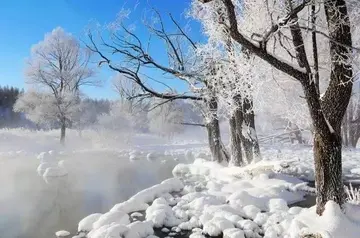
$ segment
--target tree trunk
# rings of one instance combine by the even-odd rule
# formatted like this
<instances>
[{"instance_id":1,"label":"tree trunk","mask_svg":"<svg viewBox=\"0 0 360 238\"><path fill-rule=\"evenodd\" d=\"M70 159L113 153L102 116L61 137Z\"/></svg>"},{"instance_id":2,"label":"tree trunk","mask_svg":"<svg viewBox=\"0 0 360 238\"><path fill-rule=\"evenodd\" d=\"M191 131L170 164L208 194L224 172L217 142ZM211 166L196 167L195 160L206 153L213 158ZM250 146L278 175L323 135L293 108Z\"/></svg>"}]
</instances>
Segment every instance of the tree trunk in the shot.
<instances>
[{"instance_id":1,"label":"tree trunk","mask_svg":"<svg viewBox=\"0 0 360 238\"><path fill-rule=\"evenodd\" d=\"M322 215L326 201L333 200L341 206L344 204L344 198L342 178L341 135L341 124L351 97L352 87L352 80L351 49L345 46L352 46L351 32L349 19L345 0L325 0L324 4L328 27L329 35L333 41L329 41L331 61L331 66L330 83L320 103L319 96L311 83L304 83L305 88L305 92L315 128L314 154L315 164L315 172L317 195L317 214ZM321 108L322 114L317 110ZM318 99L313 99L315 94ZM341 45L335 42L341 42Z\"/></svg>"},{"instance_id":2,"label":"tree trunk","mask_svg":"<svg viewBox=\"0 0 360 238\"><path fill-rule=\"evenodd\" d=\"M209 143L210 149L212 156L213 160L218 162L220 163L224 160L224 156L221 139L220 128L218 119L217 115L218 105L216 99L217 98L211 98L208 102L208 107L210 112L209 119L209 120L206 126L208 131Z\"/></svg>"},{"instance_id":3,"label":"tree trunk","mask_svg":"<svg viewBox=\"0 0 360 238\"><path fill-rule=\"evenodd\" d=\"M245 133L242 129L243 136L242 138L245 152L248 163L251 163L253 160L255 155L257 159L260 159L260 149L257 136L255 125L255 116L253 108L253 101L247 97L243 101L243 102L244 123L247 127ZM246 135L243 134L246 133Z\"/></svg>"},{"instance_id":4,"label":"tree trunk","mask_svg":"<svg viewBox=\"0 0 360 238\"><path fill-rule=\"evenodd\" d=\"M234 113L230 116L229 122L230 128L230 134L231 154L231 160L230 158L231 163L235 166L241 166L244 164L242 156L241 139L238 129L237 121L236 117L237 111L238 110L240 109L236 109Z\"/></svg>"},{"instance_id":5,"label":"tree trunk","mask_svg":"<svg viewBox=\"0 0 360 238\"><path fill-rule=\"evenodd\" d=\"M65 143L66 128L66 126L65 122L62 122L61 125L61 131L60 142L63 146Z\"/></svg>"},{"instance_id":6,"label":"tree trunk","mask_svg":"<svg viewBox=\"0 0 360 238\"><path fill-rule=\"evenodd\" d=\"M351 128L349 124L349 115L351 108L348 107L348 110L345 115L343 120L342 127L342 142L345 147L348 147L349 145L349 135L351 138Z\"/></svg>"},{"instance_id":7,"label":"tree trunk","mask_svg":"<svg viewBox=\"0 0 360 238\"><path fill-rule=\"evenodd\" d=\"M316 179L317 201L316 199L317 207L317 213L322 214L324 210L325 205L327 201L332 200L341 205L344 201L344 195L342 177L341 143L341 139L340 135L333 134L330 136L325 138L316 133L314 140L314 155L315 161Z\"/></svg>"}]
</instances>

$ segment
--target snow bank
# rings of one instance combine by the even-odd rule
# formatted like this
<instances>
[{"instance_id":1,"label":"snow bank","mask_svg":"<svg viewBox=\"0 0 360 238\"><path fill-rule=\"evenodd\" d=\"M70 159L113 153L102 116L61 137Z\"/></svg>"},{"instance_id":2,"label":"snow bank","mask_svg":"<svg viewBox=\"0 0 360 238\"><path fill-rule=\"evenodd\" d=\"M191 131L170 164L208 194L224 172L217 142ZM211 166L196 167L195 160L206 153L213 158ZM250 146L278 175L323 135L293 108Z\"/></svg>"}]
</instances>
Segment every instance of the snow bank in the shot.
<instances>
[{"instance_id":1,"label":"snow bank","mask_svg":"<svg viewBox=\"0 0 360 238\"><path fill-rule=\"evenodd\" d=\"M130 224L129 215L121 211L111 211L101 215L98 220L93 223L92 227L93 229L97 229L103 226L108 225L114 223L125 225L126 225Z\"/></svg>"},{"instance_id":2,"label":"snow bank","mask_svg":"<svg viewBox=\"0 0 360 238\"><path fill-rule=\"evenodd\" d=\"M318 216L316 213L316 206L309 209L305 209L297 216L293 219L291 223L291 227L293 231L288 231L289 235L292 235L292 237L297 237L294 231L299 231L299 235L310 234L310 233L317 234L321 234L323 238L330 237L339 238L343 237L350 238L355 238L359 237L360 231L360 221L359 217L360 211L360 207L347 204L346 203L346 207L351 206L351 211L348 209L344 209L347 211L347 215L340 209L339 205L332 201L329 201L325 206L325 210L322 216ZM357 214L357 220L353 220L354 214Z\"/></svg>"},{"instance_id":3,"label":"snow bank","mask_svg":"<svg viewBox=\"0 0 360 238\"><path fill-rule=\"evenodd\" d=\"M148 203L152 202L156 198L161 196L161 195L173 192L178 192L183 189L184 185L178 178L172 178L164 181L162 183L143 190L136 194L128 200L122 203L117 204L109 211L123 211L127 213L138 211L142 211L148 208Z\"/></svg>"},{"instance_id":4,"label":"snow bank","mask_svg":"<svg viewBox=\"0 0 360 238\"><path fill-rule=\"evenodd\" d=\"M153 228L160 228L169 236L175 236L183 230L192 230L191 238L202 238L208 236L221 236L231 238L259 237L272 238L299 238L305 234L321 234L325 238L357 237L360 232L360 207L347 204L345 208L346 214L342 213L339 207L332 202L327 203L323 217L318 217L315 212L315 208L308 209L296 207L289 208L290 203L302 200L308 187L300 180L285 174L276 174L272 171L277 163L264 161L240 168L223 166L203 159L196 159L193 164L179 164L174 168L173 173L175 177L137 193L127 201L117 204L108 212L104 214L94 214L83 219L79 224L79 231L89 232L87 238L119 237L132 238L153 237ZM130 215L134 217L142 214L137 211L145 211L145 222L130 222Z\"/></svg>"},{"instance_id":5,"label":"snow bank","mask_svg":"<svg viewBox=\"0 0 360 238\"><path fill-rule=\"evenodd\" d=\"M145 238L154 234L154 231L152 227L153 224L150 222L142 222L136 221L136 222L126 225L113 222L113 223L102 226L97 229L92 230L87 236L89 238L123 238Z\"/></svg>"},{"instance_id":6,"label":"snow bank","mask_svg":"<svg viewBox=\"0 0 360 238\"><path fill-rule=\"evenodd\" d=\"M172 178L166 180L159 184L141 191L126 201L115 205L110 211L104 214L91 214L79 222L78 231L82 231L89 232L87 237L92 238L123 237L124 236L130 238L141 238L153 235L153 226L157 224L168 224L169 221L167 212L171 212L171 208L168 204L168 201L173 202L173 198L169 193L174 192L178 192L182 190L184 186L178 178ZM129 213L146 210L147 222L137 222L130 223L130 218ZM133 213L132 216L142 216L142 213ZM150 208L147 203L154 202ZM160 220L163 216L164 220ZM161 205L165 205L162 208Z\"/></svg>"},{"instance_id":7,"label":"snow bank","mask_svg":"<svg viewBox=\"0 0 360 238\"><path fill-rule=\"evenodd\" d=\"M94 222L95 222L103 215L100 213L94 213L84 218L79 222L78 227L78 231L84 231L88 232L88 231L92 230Z\"/></svg>"},{"instance_id":8,"label":"snow bank","mask_svg":"<svg viewBox=\"0 0 360 238\"><path fill-rule=\"evenodd\" d=\"M182 221L176 217L172 209L164 198L156 198L153 203L146 211L146 220L151 221L153 222L154 226L160 228L164 226L169 227L173 227L179 225Z\"/></svg>"}]
</instances>

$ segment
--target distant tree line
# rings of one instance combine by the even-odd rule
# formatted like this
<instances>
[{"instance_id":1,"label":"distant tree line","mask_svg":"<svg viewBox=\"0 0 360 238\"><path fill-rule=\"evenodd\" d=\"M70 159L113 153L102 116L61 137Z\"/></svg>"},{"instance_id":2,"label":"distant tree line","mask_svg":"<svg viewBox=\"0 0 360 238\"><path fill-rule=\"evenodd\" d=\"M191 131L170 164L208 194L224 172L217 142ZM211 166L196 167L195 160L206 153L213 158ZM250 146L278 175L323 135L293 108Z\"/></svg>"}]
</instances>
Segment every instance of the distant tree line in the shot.
<instances>
[{"instance_id":1,"label":"distant tree line","mask_svg":"<svg viewBox=\"0 0 360 238\"><path fill-rule=\"evenodd\" d=\"M15 87L4 86L0 86L0 128L9 127L15 127L18 125L24 125L24 122L27 121L22 114L18 112L14 112L13 108L16 101L19 96L19 95L23 93L23 90Z\"/></svg>"},{"instance_id":2,"label":"distant tree line","mask_svg":"<svg viewBox=\"0 0 360 238\"><path fill-rule=\"evenodd\" d=\"M24 90L15 87L5 86L0 86L0 128L12 128L23 127L37 129L54 129L60 127L56 121L50 122L46 125L40 123L36 123L28 120L23 112L17 112L14 110L14 106L17 100L20 96L24 94ZM100 99L84 98L81 102L82 105L81 110L78 114L79 119L82 122L81 127L88 127L96 123L97 123L98 117L103 114L109 114L112 101L105 99ZM77 128L79 125L79 123L73 123L72 128Z\"/></svg>"}]
</instances>

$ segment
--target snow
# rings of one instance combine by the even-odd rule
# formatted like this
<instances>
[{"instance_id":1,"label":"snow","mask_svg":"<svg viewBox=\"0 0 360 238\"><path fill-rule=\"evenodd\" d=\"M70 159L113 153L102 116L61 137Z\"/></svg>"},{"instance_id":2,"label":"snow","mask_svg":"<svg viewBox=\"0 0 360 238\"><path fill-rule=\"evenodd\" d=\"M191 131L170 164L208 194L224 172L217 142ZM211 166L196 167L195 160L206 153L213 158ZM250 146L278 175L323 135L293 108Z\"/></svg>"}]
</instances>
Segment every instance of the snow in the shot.
<instances>
[{"instance_id":1,"label":"snow","mask_svg":"<svg viewBox=\"0 0 360 238\"><path fill-rule=\"evenodd\" d=\"M233 223L226 219L222 217L213 217L213 218L205 223L203 228L204 232L210 236L217 236L221 234L225 229L234 228L234 227Z\"/></svg>"},{"instance_id":2,"label":"snow","mask_svg":"<svg viewBox=\"0 0 360 238\"><path fill-rule=\"evenodd\" d=\"M360 212L356 207L350 207L346 204L346 214L341 213L340 209L330 202L327 205L323 217L316 216L315 208L288 207L294 202L301 201L308 192L314 192L304 181L293 176L312 179L313 171L310 148L298 150L283 149L275 154L273 150L265 151L264 160L242 167L229 167L199 158L195 159L191 164L178 164L173 170L173 177L158 184L138 192L127 200L115 205L110 211L104 214L99 214L93 219L88 218L81 230L88 232L88 237L99 238L110 236L116 231L115 237L153 237L153 228L159 228L169 236L176 236L183 230L193 231L190 237L197 238L208 236L239 237L263 237L267 238L276 237L299 238L304 234L328 234L334 237L355 237L359 234ZM343 163L347 172L358 167L354 160ZM144 222L137 221L131 222L129 217L138 217L143 216L141 212L145 212ZM151 152L146 157L155 157L155 153ZM337 236L344 233L347 236ZM140 151L135 154L140 155ZM176 156L180 156L172 152Z\"/></svg>"},{"instance_id":3,"label":"snow","mask_svg":"<svg viewBox=\"0 0 360 238\"><path fill-rule=\"evenodd\" d=\"M131 214L131 217L143 217L143 214L142 214L138 212L135 212Z\"/></svg>"},{"instance_id":4,"label":"snow","mask_svg":"<svg viewBox=\"0 0 360 238\"><path fill-rule=\"evenodd\" d=\"M116 223L116 222L102 226L97 229L95 229L88 233L87 237L90 238L123 238L121 237L128 238L145 238L154 234L154 231L152 227L152 223L150 222L143 222L137 221L127 225Z\"/></svg>"},{"instance_id":5,"label":"snow","mask_svg":"<svg viewBox=\"0 0 360 238\"><path fill-rule=\"evenodd\" d=\"M156 160L156 156L157 157L156 153L152 152L147 154L147 159L148 161L152 161Z\"/></svg>"},{"instance_id":6,"label":"snow","mask_svg":"<svg viewBox=\"0 0 360 238\"><path fill-rule=\"evenodd\" d=\"M300 230L300 234L302 235L310 233L318 233L323 235L323 237L343 237L354 238L358 237L360 230L360 220L355 221L349 218L355 213L359 214L359 207L351 212L348 211L349 214L344 214L338 204L330 200L325 206L325 210L322 216L318 216L316 213L316 208L305 209L291 222L291 227Z\"/></svg>"},{"instance_id":7,"label":"snow","mask_svg":"<svg viewBox=\"0 0 360 238\"><path fill-rule=\"evenodd\" d=\"M175 217L175 215L171 207L169 206L164 198L156 198L153 203L146 211L146 220L154 222L154 226L159 228L164 226L169 227L178 226L181 222L181 220Z\"/></svg>"},{"instance_id":8,"label":"snow","mask_svg":"<svg viewBox=\"0 0 360 238\"><path fill-rule=\"evenodd\" d=\"M128 200L122 203L116 204L110 211L123 211L127 213L138 211L142 211L148 208L148 203L152 202L156 197L160 197L163 194L180 191L184 186L181 181L177 178L172 178L166 180L159 184L143 190L136 194Z\"/></svg>"},{"instance_id":9,"label":"snow","mask_svg":"<svg viewBox=\"0 0 360 238\"><path fill-rule=\"evenodd\" d=\"M101 215L98 219L98 220L93 223L93 229L97 229L103 226L108 225L114 223L126 225L128 225L130 222L128 214L125 213L121 211L111 211Z\"/></svg>"},{"instance_id":10,"label":"snow","mask_svg":"<svg viewBox=\"0 0 360 238\"><path fill-rule=\"evenodd\" d=\"M70 235L70 232L63 230L59 230L61 231L58 231L54 234L58 237L65 237Z\"/></svg>"},{"instance_id":11,"label":"snow","mask_svg":"<svg viewBox=\"0 0 360 238\"><path fill-rule=\"evenodd\" d=\"M230 229L225 229L223 232L223 238L245 238L244 233L242 230L235 228L228 228Z\"/></svg>"},{"instance_id":12,"label":"snow","mask_svg":"<svg viewBox=\"0 0 360 238\"><path fill-rule=\"evenodd\" d=\"M89 215L81 220L78 225L78 231L88 231L92 230L94 222L95 222L104 214L99 213L95 213L90 215Z\"/></svg>"},{"instance_id":13,"label":"snow","mask_svg":"<svg viewBox=\"0 0 360 238\"><path fill-rule=\"evenodd\" d=\"M37 171L40 176L44 176L43 175L47 169L53 166L55 166L51 163L44 162L42 163L37 167Z\"/></svg>"},{"instance_id":14,"label":"snow","mask_svg":"<svg viewBox=\"0 0 360 238\"><path fill-rule=\"evenodd\" d=\"M247 217L253 219L257 216L257 214L261 212L261 211L262 210L257 207L253 205L247 205L243 207L243 210L246 216Z\"/></svg>"},{"instance_id":15,"label":"snow","mask_svg":"<svg viewBox=\"0 0 360 238\"><path fill-rule=\"evenodd\" d=\"M287 211L289 208L286 201L283 199L279 198L277 199L271 199L268 204L269 210L269 212L274 212L278 210Z\"/></svg>"},{"instance_id":16,"label":"snow","mask_svg":"<svg viewBox=\"0 0 360 238\"><path fill-rule=\"evenodd\" d=\"M50 167L46 169L43 175L43 177L59 177L67 175L67 173L66 169L65 169L61 167Z\"/></svg>"}]
</instances>

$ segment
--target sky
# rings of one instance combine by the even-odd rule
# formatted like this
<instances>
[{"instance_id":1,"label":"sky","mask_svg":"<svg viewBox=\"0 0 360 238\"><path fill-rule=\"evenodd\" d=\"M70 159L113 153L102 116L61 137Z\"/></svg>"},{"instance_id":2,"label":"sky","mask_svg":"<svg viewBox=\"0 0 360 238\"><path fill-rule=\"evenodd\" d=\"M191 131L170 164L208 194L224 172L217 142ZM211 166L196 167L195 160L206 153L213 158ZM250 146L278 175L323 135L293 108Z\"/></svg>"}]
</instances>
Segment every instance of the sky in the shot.
<instances>
[{"instance_id":1,"label":"sky","mask_svg":"<svg viewBox=\"0 0 360 238\"><path fill-rule=\"evenodd\" d=\"M25 78L23 73L26 65L26 58L29 57L31 46L42 40L45 34L60 26L66 31L81 39L86 39L84 33L86 27L92 22L96 21L101 24L105 24L114 20L118 12L123 8L131 8L133 12L130 19L136 24L140 23L145 11L153 7L165 14L169 12L182 23L187 23L184 14L190 3L190 0L130 0L126 1L122 0L5 0L0 2L0 28L1 32L0 41L0 86L8 85L26 89ZM113 91L110 79L114 73L104 70L100 70L97 74L97 79L101 79L103 86L82 89L89 97L114 99L118 95ZM175 86L184 91L184 85L179 84ZM155 77L162 77L159 75L151 75ZM156 47L162 47L159 43Z\"/></svg>"}]
</instances>

